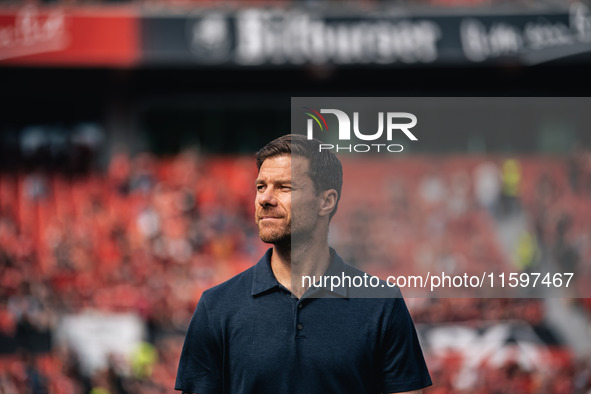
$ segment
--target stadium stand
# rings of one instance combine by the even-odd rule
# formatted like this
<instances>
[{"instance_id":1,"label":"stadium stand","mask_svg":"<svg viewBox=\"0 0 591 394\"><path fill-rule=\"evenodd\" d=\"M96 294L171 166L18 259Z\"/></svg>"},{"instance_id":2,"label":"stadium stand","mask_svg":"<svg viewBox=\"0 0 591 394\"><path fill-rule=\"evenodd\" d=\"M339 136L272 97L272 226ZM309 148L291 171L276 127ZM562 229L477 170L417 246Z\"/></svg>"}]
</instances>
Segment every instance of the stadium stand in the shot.
<instances>
[{"instance_id":1,"label":"stadium stand","mask_svg":"<svg viewBox=\"0 0 591 394\"><path fill-rule=\"evenodd\" d=\"M257 174L251 157L206 157L188 152L164 160L145 153L134 156L114 155L106 173L92 171L77 177L61 172L0 172L0 389L7 393L33 392L38 393L156 393L171 392L184 331L202 291L251 266L267 247L258 240L251 213L254 190L250 182ZM452 270L515 269L515 261L504 252L495 231L495 219L505 214L503 169L506 157L439 156L430 160L420 157L404 157L391 162L345 160L345 192L331 238L345 259L379 276L405 272L417 265L434 268L443 264ZM577 358L546 323L545 306L541 299L430 298L409 300L414 318L418 325L436 386L428 391L436 393L476 392L481 393L581 393L591 389L590 363ZM590 218L588 152L573 162L563 158L513 157L520 174L510 193L532 222L537 248L543 251L525 264L535 264L544 256L582 269L590 257L588 222ZM133 313L147 330L145 340L131 354L109 354L102 368L85 371L84 355L56 336L62 318L90 310L108 314ZM437 346L435 327L444 323L491 333L503 323L527 327L539 339L527 348L538 355L536 363L526 363L523 336L503 338L503 355L498 351L475 361L462 349ZM478 200L476 189L484 166L498 169L498 195ZM397 235L388 239L362 237L370 227L377 233ZM573 298L588 320L591 312L589 303ZM387 177L367 176L379 173Z\"/></svg>"}]
</instances>

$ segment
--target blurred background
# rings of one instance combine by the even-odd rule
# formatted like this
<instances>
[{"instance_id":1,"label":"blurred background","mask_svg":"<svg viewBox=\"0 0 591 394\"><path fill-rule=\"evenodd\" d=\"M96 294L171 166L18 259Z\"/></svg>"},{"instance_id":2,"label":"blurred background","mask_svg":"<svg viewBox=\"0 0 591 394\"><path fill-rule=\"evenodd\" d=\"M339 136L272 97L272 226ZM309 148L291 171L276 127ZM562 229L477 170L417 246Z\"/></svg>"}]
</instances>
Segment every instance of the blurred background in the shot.
<instances>
[{"instance_id":1,"label":"blurred background","mask_svg":"<svg viewBox=\"0 0 591 394\"><path fill-rule=\"evenodd\" d=\"M158 0L1 0L0 15L0 393L171 393L185 330L202 291L252 266L268 247L259 241L253 221L254 151L290 130L290 98L296 96L367 96L564 97L589 95L591 55L591 14L589 4L559 0L240 1ZM344 160L346 176L362 178L376 173L379 217L343 199L330 239L346 260L372 272L390 275L408 264L449 268L449 272L461 272L470 266L525 273L541 264L583 276L590 274L591 243L591 137L583 126L549 122L518 130L475 131L469 135L451 135L398 156L395 168ZM555 299L408 299L435 384L427 393L583 393L591 392L590 301L565 292ZM365 237L380 233L392 238Z\"/></svg>"}]
</instances>

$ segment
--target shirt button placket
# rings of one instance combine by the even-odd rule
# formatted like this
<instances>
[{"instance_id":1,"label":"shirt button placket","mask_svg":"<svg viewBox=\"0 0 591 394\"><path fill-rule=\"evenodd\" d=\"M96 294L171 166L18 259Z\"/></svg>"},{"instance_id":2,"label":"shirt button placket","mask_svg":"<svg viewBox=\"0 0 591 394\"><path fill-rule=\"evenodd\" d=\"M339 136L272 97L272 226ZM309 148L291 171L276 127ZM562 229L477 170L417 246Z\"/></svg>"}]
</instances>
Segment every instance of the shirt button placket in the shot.
<instances>
[{"instance_id":1,"label":"shirt button placket","mask_svg":"<svg viewBox=\"0 0 591 394\"><path fill-rule=\"evenodd\" d=\"M303 305L300 300L297 305L296 314L296 323L297 321L296 330L296 337L301 337L305 336L302 333L304 326L302 322L301 321L301 311L303 307Z\"/></svg>"}]
</instances>

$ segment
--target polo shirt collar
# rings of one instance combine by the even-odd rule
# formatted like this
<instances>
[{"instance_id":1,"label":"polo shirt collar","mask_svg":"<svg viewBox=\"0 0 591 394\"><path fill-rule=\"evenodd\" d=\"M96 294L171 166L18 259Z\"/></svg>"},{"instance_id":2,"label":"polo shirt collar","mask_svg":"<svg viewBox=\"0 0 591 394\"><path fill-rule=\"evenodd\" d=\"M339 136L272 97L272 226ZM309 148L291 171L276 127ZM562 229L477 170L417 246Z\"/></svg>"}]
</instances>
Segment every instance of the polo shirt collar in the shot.
<instances>
[{"instance_id":1,"label":"polo shirt collar","mask_svg":"<svg viewBox=\"0 0 591 394\"><path fill-rule=\"evenodd\" d=\"M272 271L271 264L271 258L273 249L269 248L255 266L254 269L253 281L251 295L255 296L275 288L279 288L280 284L275 277ZM345 269L345 263L332 247L330 250L330 264L324 276L341 276ZM329 285L325 287L309 289L306 293L307 296L314 291L323 290L337 295L341 297L347 297L347 287L343 286L336 287L331 290Z\"/></svg>"},{"instance_id":2,"label":"polo shirt collar","mask_svg":"<svg viewBox=\"0 0 591 394\"><path fill-rule=\"evenodd\" d=\"M280 285L273 273L271 268L271 264L272 248L269 248L267 251L254 267L254 271L252 289L251 295L254 296L262 293L267 291Z\"/></svg>"},{"instance_id":3,"label":"polo shirt collar","mask_svg":"<svg viewBox=\"0 0 591 394\"><path fill-rule=\"evenodd\" d=\"M336 276L341 277L345 270L345 264L341 257L339 256L333 248L329 248L330 250L330 264L327 270L323 276L327 276L329 277ZM347 297L347 288L343 283L338 287L334 287L331 291L330 284L331 283L327 283L327 286L320 288L323 290L328 292L333 293L341 297Z\"/></svg>"}]
</instances>

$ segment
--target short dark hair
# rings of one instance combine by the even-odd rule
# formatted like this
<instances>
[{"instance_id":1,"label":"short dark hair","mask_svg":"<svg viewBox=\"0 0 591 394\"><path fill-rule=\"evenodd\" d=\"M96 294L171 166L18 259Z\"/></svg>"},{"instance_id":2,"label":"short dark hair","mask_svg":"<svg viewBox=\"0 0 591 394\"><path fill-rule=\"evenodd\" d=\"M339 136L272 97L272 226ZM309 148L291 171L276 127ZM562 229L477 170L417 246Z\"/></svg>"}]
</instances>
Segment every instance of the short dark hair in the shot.
<instances>
[{"instance_id":1,"label":"short dark hair","mask_svg":"<svg viewBox=\"0 0 591 394\"><path fill-rule=\"evenodd\" d=\"M328 219L332 219L337 210L341 194L343 179L343 172L341 163L334 153L328 150L320 150L321 141L316 139L308 140L305 136L296 134L289 134L278 138L270 142L257 152L256 157L256 163L258 171L266 159L281 156L299 156L309 159L309 174L314 184L316 193L327 190L332 189L336 190L338 194L335 206Z\"/></svg>"}]
</instances>

